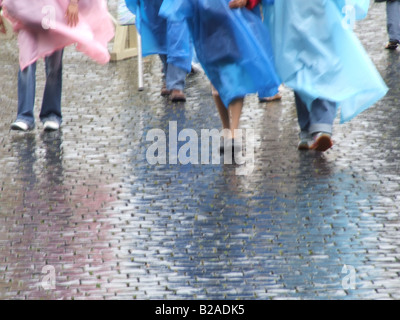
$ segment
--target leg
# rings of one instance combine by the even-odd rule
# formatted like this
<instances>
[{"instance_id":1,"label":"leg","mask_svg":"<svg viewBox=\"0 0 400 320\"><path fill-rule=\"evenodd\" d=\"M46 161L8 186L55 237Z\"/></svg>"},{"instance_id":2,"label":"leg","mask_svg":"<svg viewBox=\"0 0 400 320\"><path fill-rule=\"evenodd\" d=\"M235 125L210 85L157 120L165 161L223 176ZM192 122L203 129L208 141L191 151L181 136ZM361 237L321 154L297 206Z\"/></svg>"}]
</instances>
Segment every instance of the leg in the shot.
<instances>
[{"instance_id":1,"label":"leg","mask_svg":"<svg viewBox=\"0 0 400 320\"><path fill-rule=\"evenodd\" d=\"M62 83L62 64L63 50L54 52L51 56L45 58L46 76L46 81L40 118L42 122L50 121L54 121L60 124L62 120L61 107Z\"/></svg>"},{"instance_id":2,"label":"leg","mask_svg":"<svg viewBox=\"0 0 400 320\"><path fill-rule=\"evenodd\" d=\"M171 92L167 89L166 80L166 76L168 68L167 60L167 56L165 55L159 55L161 61L163 66L162 69L162 80L163 84L161 92L161 96L169 96Z\"/></svg>"},{"instance_id":3,"label":"leg","mask_svg":"<svg viewBox=\"0 0 400 320\"><path fill-rule=\"evenodd\" d=\"M221 153L225 153L225 163L231 164L231 163L236 161L235 156L236 153L242 150L242 141L235 140L235 130L239 128L240 116L241 116L244 100L244 98L239 98L235 100L230 103L228 109L226 108L219 95L213 86L212 91L214 100L222 122L223 128L223 137L224 143L220 149Z\"/></svg>"},{"instance_id":4,"label":"leg","mask_svg":"<svg viewBox=\"0 0 400 320\"><path fill-rule=\"evenodd\" d=\"M327 101L329 100L316 99L312 104L310 115L310 119L309 134L315 134L321 132L327 133L331 135L332 133L333 123L335 119L337 110L337 106L335 102Z\"/></svg>"},{"instance_id":5,"label":"leg","mask_svg":"<svg viewBox=\"0 0 400 320\"><path fill-rule=\"evenodd\" d=\"M310 113L306 105L301 99L299 95L295 92L295 101L298 119L298 122L301 130L299 134L300 141L298 145L298 149L301 150L308 150L309 148L309 142L310 142L312 138L309 132L310 122Z\"/></svg>"},{"instance_id":6,"label":"leg","mask_svg":"<svg viewBox=\"0 0 400 320\"><path fill-rule=\"evenodd\" d=\"M310 147L310 149L323 152L331 148L333 144L331 139L333 123L336 116L337 107L336 103L325 100L317 99L312 103L312 107L310 115L310 126L309 131L313 137L313 143Z\"/></svg>"},{"instance_id":7,"label":"leg","mask_svg":"<svg viewBox=\"0 0 400 320\"><path fill-rule=\"evenodd\" d=\"M167 73L166 75L167 89L172 90L176 90L183 91L185 86L186 78L187 74L186 71L172 64L168 64Z\"/></svg>"},{"instance_id":8,"label":"leg","mask_svg":"<svg viewBox=\"0 0 400 320\"><path fill-rule=\"evenodd\" d=\"M386 8L387 14L387 29L389 36L389 42L387 46L385 47L388 49L396 49L398 44L400 40L400 2L398 1L394 1L392 2L387 2Z\"/></svg>"},{"instance_id":9,"label":"leg","mask_svg":"<svg viewBox=\"0 0 400 320\"><path fill-rule=\"evenodd\" d=\"M171 100L174 102L182 101L182 102L186 101L186 98L183 92L185 85L187 73L186 71L172 64L168 64L167 69L166 80L166 84L167 90L171 90Z\"/></svg>"},{"instance_id":10,"label":"leg","mask_svg":"<svg viewBox=\"0 0 400 320\"><path fill-rule=\"evenodd\" d=\"M212 95L221 119L223 127L223 129L230 129L230 138L235 138L235 134L234 130L238 129L244 101L244 98L239 98L231 102L227 110L216 89L212 86Z\"/></svg>"},{"instance_id":11,"label":"leg","mask_svg":"<svg viewBox=\"0 0 400 320\"><path fill-rule=\"evenodd\" d=\"M189 63L192 59L190 52L191 51L190 42L190 35L185 22L183 21L176 22L168 21L167 24L167 59L168 67L166 75L166 85L168 90L171 90L171 100L174 102L182 101L183 102L187 100L183 92L184 91L186 78L188 72L184 69L180 68L178 61Z\"/></svg>"},{"instance_id":12,"label":"leg","mask_svg":"<svg viewBox=\"0 0 400 320\"><path fill-rule=\"evenodd\" d=\"M220 116L222 123L223 129L230 129L230 122L228 110L223 103L217 91L213 86L212 88L212 92L213 98Z\"/></svg>"},{"instance_id":13,"label":"leg","mask_svg":"<svg viewBox=\"0 0 400 320\"><path fill-rule=\"evenodd\" d=\"M228 109L230 117L230 125L231 135L234 140L235 138L235 130L239 128L240 116L241 116L244 100L244 98L239 98L230 103L230 104Z\"/></svg>"},{"instance_id":14,"label":"leg","mask_svg":"<svg viewBox=\"0 0 400 320\"><path fill-rule=\"evenodd\" d=\"M229 104L228 111L229 115L230 131L231 139L229 140L232 144L229 149L232 153L232 159L233 163L239 164L243 164L238 160L237 155L242 154L243 149L241 136L240 133L238 138L236 135L236 130L239 129L239 124L243 106L244 102L244 98L237 98ZM229 151L228 151L225 160L229 161ZM229 142L227 146L229 147Z\"/></svg>"},{"instance_id":15,"label":"leg","mask_svg":"<svg viewBox=\"0 0 400 320\"><path fill-rule=\"evenodd\" d=\"M226 108L219 95L218 91L212 86L212 94L218 111L220 116L223 127L223 135L224 145L220 149L221 153L225 153L227 163L232 163L229 161L234 161L234 154L240 150L241 150L241 141L235 141L235 130L239 128L240 116L241 116L244 100L244 98L239 98L230 103L229 107Z\"/></svg>"},{"instance_id":16,"label":"leg","mask_svg":"<svg viewBox=\"0 0 400 320\"><path fill-rule=\"evenodd\" d=\"M167 56L163 54L160 54L159 56L163 66L162 69L163 79L165 79L165 76L167 72Z\"/></svg>"},{"instance_id":17,"label":"leg","mask_svg":"<svg viewBox=\"0 0 400 320\"><path fill-rule=\"evenodd\" d=\"M389 36L389 40L392 41L399 41L400 39L400 2L398 1L395 1L391 2L387 2L387 28Z\"/></svg>"},{"instance_id":18,"label":"leg","mask_svg":"<svg viewBox=\"0 0 400 320\"><path fill-rule=\"evenodd\" d=\"M220 151L221 153L225 153L225 147L229 147L232 148L230 144L232 140L230 128L230 119L228 110L225 106L221 99L217 90L212 85L212 93L213 99L217 108L222 124L223 128L222 133L223 139L223 143L220 147Z\"/></svg>"},{"instance_id":19,"label":"leg","mask_svg":"<svg viewBox=\"0 0 400 320\"><path fill-rule=\"evenodd\" d=\"M310 113L306 105L301 99L299 95L295 91L295 102L297 111L298 121L301 131L302 132L307 132L308 134L310 123Z\"/></svg>"},{"instance_id":20,"label":"leg","mask_svg":"<svg viewBox=\"0 0 400 320\"><path fill-rule=\"evenodd\" d=\"M18 111L17 118L16 122L12 125L12 129L21 130L25 131L33 128L35 123L34 116L34 106L36 86L36 63L34 63L23 70L19 70L18 77ZM26 124L25 128L13 126L19 122L22 122Z\"/></svg>"},{"instance_id":21,"label":"leg","mask_svg":"<svg viewBox=\"0 0 400 320\"><path fill-rule=\"evenodd\" d=\"M309 111L306 105L297 93L295 93L295 98L299 125L301 130L300 135L300 142L298 146L298 150L303 150L314 149L318 151L325 151L332 146L331 136L332 134L333 123L336 116L337 107L336 103L326 100L318 99L314 100L311 106L311 111ZM310 142L313 137L314 141L310 144Z\"/></svg>"}]
</instances>

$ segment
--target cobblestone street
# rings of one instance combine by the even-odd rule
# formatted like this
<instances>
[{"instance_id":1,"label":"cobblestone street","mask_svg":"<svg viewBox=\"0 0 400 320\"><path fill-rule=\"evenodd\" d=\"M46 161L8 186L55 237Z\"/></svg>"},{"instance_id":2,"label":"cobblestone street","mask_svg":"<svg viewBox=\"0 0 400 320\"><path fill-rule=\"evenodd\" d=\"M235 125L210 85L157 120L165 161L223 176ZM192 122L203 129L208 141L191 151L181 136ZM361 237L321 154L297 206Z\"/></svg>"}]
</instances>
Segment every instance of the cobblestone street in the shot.
<instances>
[{"instance_id":1,"label":"cobblestone street","mask_svg":"<svg viewBox=\"0 0 400 320\"><path fill-rule=\"evenodd\" d=\"M200 165L182 164L150 165L145 154L151 143L145 138L152 128L168 131L170 121L176 121L179 130L190 127L200 134L201 129L222 129L219 117L212 99L209 81L203 73L188 76L186 103L173 104L161 96L161 63L157 57L145 58L145 91L138 91L136 58L99 66L69 46L64 53L63 122L60 132L45 133L38 117L44 84L44 63L40 60L37 70L36 127L31 133L15 133L9 129L17 114L18 51L16 39L0 40L0 105L2 117L0 123L0 299L352 299L400 299L400 52L382 49L387 41L385 5L373 3L367 19L357 24L356 31L390 89L386 98L344 126L335 121L334 147L325 153L297 151L298 127L293 93L284 87L282 101L260 104L257 96L246 97L241 127L254 129L256 140L254 172L249 175L236 175L237 166L220 164ZM48 276L46 266L55 272L55 288L45 288L42 281Z\"/></svg>"}]
</instances>

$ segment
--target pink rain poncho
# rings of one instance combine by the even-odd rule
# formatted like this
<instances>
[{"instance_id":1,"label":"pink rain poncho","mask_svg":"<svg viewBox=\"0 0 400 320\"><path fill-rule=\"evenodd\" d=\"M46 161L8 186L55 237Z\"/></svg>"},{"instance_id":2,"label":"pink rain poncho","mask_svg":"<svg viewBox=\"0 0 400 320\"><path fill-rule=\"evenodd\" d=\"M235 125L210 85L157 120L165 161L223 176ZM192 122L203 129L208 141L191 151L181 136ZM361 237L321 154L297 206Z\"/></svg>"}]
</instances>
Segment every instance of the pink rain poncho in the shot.
<instances>
[{"instance_id":1,"label":"pink rain poncho","mask_svg":"<svg viewBox=\"0 0 400 320\"><path fill-rule=\"evenodd\" d=\"M107 63L110 58L107 45L114 35L114 27L108 12L107 5L105 0L79 0L79 22L76 27L71 27L67 25L67 21L65 16L70 0L3 0L3 5L6 17L12 22L15 31L19 33L18 38L20 53L20 66L22 70L37 60L45 57L60 49L72 44L76 44L76 48L98 63L103 64Z\"/></svg>"}]
</instances>

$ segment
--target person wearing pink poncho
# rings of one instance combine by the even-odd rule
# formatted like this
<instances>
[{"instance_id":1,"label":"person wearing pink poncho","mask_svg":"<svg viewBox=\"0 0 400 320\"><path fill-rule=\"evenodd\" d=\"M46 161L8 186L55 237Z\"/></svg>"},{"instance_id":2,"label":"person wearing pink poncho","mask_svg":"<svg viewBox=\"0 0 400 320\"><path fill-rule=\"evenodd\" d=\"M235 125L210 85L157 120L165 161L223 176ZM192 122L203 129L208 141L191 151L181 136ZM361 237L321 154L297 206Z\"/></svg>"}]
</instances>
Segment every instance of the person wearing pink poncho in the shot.
<instances>
[{"instance_id":1,"label":"person wearing pink poncho","mask_svg":"<svg viewBox=\"0 0 400 320\"><path fill-rule=\"evenodd\" d=\"M110 58L107 45L114 35L114 28L108 12L105 0L2 0L5 17L12 23L14 29L18 34L18 40L20 52L19 58L20 68L18 75L18 112L16 121L11 125L11 130L28 131L35 127L34 108L36 85L36 61L41 58L45 58L46 81L41 111L39 116L45 131L53 131L58 130L62 122L61 104L62 84L62 61L64 48L69 45L76 44L76 48L98 63L103 64L107 63Z\"/></svg>"}]
</instances>

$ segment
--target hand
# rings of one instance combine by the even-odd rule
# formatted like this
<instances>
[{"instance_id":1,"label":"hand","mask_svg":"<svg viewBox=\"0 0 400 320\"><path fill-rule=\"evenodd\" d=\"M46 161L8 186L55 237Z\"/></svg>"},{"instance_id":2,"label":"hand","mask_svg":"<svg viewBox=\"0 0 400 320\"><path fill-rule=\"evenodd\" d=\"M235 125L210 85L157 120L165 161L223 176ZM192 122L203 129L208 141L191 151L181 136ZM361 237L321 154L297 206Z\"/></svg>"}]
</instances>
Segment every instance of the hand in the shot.
<instances>
[{"instance_id":1,"label":"hand","mask_svg":"<svg viewBox=\"0 0 400 320\"><path fill-rule=\"evenodd\" d=\"M1 14L0 17L0 33L6 34L6 30L5 25L3 21Z\"/></svg>"},{"instance_id":2,"label":"hand","mask_svg":"<svg viewBox=\"0 0 400 320\"><path fill-rule=\"evenodd\" d=\"M79 20L78 14L79 12L79 6L77 1L75 0L71 0L69 5L67 9L66 15L67 23L69 26L74 27L78 24Z\"/></svg>"},{"instance_id":3,"label":"hand","mask_svg":"<svg viewBox=\"0 0 400 320\"><path fill-rule=\"evenodd\" d=\"M232 0L231 2L230 0L229 7L232 9L238 8L242 8L246 6L248 1L249 0Z\"/></svg>"}]
</instances>

